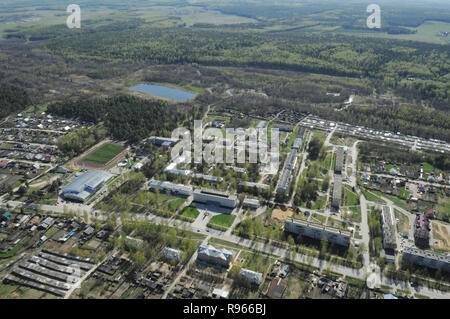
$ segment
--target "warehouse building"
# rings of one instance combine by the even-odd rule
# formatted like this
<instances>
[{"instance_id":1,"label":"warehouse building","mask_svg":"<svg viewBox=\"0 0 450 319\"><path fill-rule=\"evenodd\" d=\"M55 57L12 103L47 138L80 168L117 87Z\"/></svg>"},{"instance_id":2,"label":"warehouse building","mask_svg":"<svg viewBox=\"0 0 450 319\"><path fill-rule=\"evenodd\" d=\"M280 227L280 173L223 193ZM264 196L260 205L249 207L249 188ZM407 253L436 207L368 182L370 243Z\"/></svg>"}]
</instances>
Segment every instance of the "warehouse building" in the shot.
<instances>
[{"instance_id":1,"label":"warehouse building","mask_svg":"<svg viewBox=\"0 0 450 319\"><path fill-rule=\"evenodd\" d=\"M383 247L386 249L391 249L395 250L396 248L396 238L395 234L393 218L391 208L388 206L383 206L382 209L382 214L383 238Z\"/></svg>"},{"instance_id":2,"label":"warehouse building","mask_svg":"<svg viewBox=\"0 0 450 319\"><path fill-rule=\"evenodd\" d=\"M416 264L434 269L439 269L450 273L450 257L443 255L435 253L429 250L424 250L413 247L404 247L403 252L403 257L402 255L403 260Z\"/></svg>"},{"instance_id":3,"label":"warehouse building","mask_svg":"<svg viewBox=\"0 0 450 319\"><path fill-rule=\"evenodd\" d=\"M114 176L109 173L104 171L94 170L90 170L78 177L73 181L66 186L62 188L62 197L73 200L83 202L92 195L96 192L109 180Z\"/></svg>"},{"instance_id":4,"label":"warehouse building","mask_svg":"<svg viewBox=\"0 0 450 319\"><path fill-rule=\"evenodd\" d=\"M197 257L197 261L203 262L207 264L221 266L227 268L229 267L233 253L225 248L217 249L211 245L200 245L197 251L198 255Z\"/></svg>"},{"instance_id":5,"label":"warehouse building","mask_svg":"<svg viewBox=\"0 0 450 319\"><path fill-rule=\"evenodd\" d=\"M182 184L176 184L169 182L156 180L152 180L149 185L149 189L152 190L157 190L175 195L188 197L188 196L192 195L194 189L190 186L186 186Z\"/></svg>"},{"instance_id":6,"label":"warehouse building","mask_svg":"<svg viewBox=\"0 0 450 319\"><path fill-rule=\"evenodd\" d=\"M210 189L199 189L194 191L194 201L197 202L207 204L213 204L229 208L234 208L238 205L238 200L236 195L231 195L227 193L217 191Z\"/></svg>"},{"instance_id":7,"label":"warehouse building","mask_svg":"<svg viewBox=\"0 0 450 319\"><path fill-rule=\"evenodd\" d=\"M239 273L239 277L244 281L248 282L251 286L256 287L254 288L259 287L262 282L263 277L262 273L253 271L245 268L242 268Z\"/></svg>"},{"instance_id":8,"label":"warehouse building","mask_svg":"<svg viewBox=\"0 0 450 319\"><path fill-rule=\"evenodd\" d=\"M302 220L290 218L287 218L285 222L285 231L298 235L300 235L320 240L325 236L329 242L348 247L350 243L351 232L333 227L323 225Z\"/></svg>"},{"instance_id":9,"label":"warehouse building","mask_svg":"<svg viewBox=\"0 0 450 319\"><path fill-rule=\"evenodd\" d=\"M344 148L341 146L340 146L336 148L336 159L334 172L337 174L341 174L342 172L344 161Z\"/></svg>"}]
</instances>

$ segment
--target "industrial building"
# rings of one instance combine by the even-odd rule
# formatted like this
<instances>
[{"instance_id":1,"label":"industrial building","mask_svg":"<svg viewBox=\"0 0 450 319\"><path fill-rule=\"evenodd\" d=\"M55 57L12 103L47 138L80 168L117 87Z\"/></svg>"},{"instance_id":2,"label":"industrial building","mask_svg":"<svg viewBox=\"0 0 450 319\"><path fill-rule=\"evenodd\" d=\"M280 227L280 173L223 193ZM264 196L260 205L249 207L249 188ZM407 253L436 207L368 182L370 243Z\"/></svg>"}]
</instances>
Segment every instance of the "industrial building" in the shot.
<instances>
[{"instance_id":1,"label":"industrial building","mask_svg":"<svg viewBox=\"0 0 450 319\"><path fill-rule=\"evenodd\" d=\"M334 172L337 174L341 174L342 172L344 161L344 149L342 146L338 146L336 149L336 159Z\"/></svg>"},{"instance_id":2,"label":"industrial building","mask_svg":"<svg viewBox=\"0 0 450 319\"><path fill-rule=\"evenodd\" d=\"M246 209L251 209L255 210L259 208L260 207L260 203L258 199L245 198L243 201L242 207Z\"/></svg>"},{"instance_id":3,"label":"industrial building","mask_svg":"<svg viewBox=\"0 0 450 319\"><path fill-rule=\"evenodd\" d=\"M69 199L77 201L83 202L89 197L99 190L105 183L113 177L113 175L107 172L98 170L90 170L78 177L73 181L66 186L62 188L62 192L61 194L65 199Z\"/></svg>"},{"instance_id":4,"label":"industrial building","mask_svg":"<svg viewBox=\"0 0 450 319\"><path fill-rule=\"evenodd\" d=\"M186 186L182 184L176 184L169 182L156 180L152 180L149 185L150 190L155 190L157 189L161 192L171 193L172 194L182 196L188 196L192 195L194 189L190 186Z\"/></svg>"},{"instance_id":5,"label":"industrial building","mask_svg":"<svg viewBox=\"0 0 450 319\"><path fill-rule=\"evenodd\" d=\"M338 210L339 208L342 196L342 178L340 175L336 175L335 174L334 179L333 193L331 206L336 209Z\"/></svg>"},{"instance_id":6,"label":"industrial building","mask_svg":"<svg viewBox=\"0 0 450 319\"><path fill-rule=\"evenodd\" d=\"M248 282L249 283L254 287L259 287L262 282L263 277L262 273L253 271L245 268L242 268L239 273L239 277L243 280Z\"/></svg>"},{"instance_id":7,"label":"industrial building","mask_svg":"<svg viewBox=\"0 0 450 319\"><path fill-rule=\"evenodd\" d=\"M200 245L197 250L198 255L196 260L212 265L216 265L228 268L229 264L230 264L233 253L225 248L217 249L211 245Z\"/></svg>"},{"instance_id":8,"label":"industrial building","mask_svg":"<svg viewBox=\"0 0 450 319\"><path fill-rule=\"evenodd\" d=\"M300 235L320 240L325 236L329 242L348 247L350 243L351 232L333 227L323 225L302 220L291 218L287 218L285 222L285 231L298 235Z\"/></svg>"},{"instance_id":9,"label":"industrial building","mask_svg":"<svg viewBox=\"0 0 450 319\"><path fill-rule=\"evenodd\" d=\"M391 249L395 250L396 248L396 239L394 225L392 212L390 207L388 206L383 206L382 208L382 212L381 216L382 218L383 240L383 247L386 249Z\"/></svg>"},{"instance_id":10,"label":"industrial building","mask_svg":"<svg viewBox=\"0 0 450 319\"><path fill-rule=\"evenodd\" d=\"M404 247L403 252L403 257L402 255L403 260L416 264L434 269L440 269L450 273L450 257L443 255L435 253L429 250L424 250L413 247Z\"/></svg>"},{"instance_id":11,"label":"industrial building","mask_svg":"<svg viewBox=\"0 0 450 319\"><path fill-rule=\"evenodd\" d=\"M230 195L230 194L210 189L199 189L194 191L194 201L197 202L207 204L213 204L229 208L234 208L238 205L238 200L236 195Z\"/></svg>"}]
</instances>

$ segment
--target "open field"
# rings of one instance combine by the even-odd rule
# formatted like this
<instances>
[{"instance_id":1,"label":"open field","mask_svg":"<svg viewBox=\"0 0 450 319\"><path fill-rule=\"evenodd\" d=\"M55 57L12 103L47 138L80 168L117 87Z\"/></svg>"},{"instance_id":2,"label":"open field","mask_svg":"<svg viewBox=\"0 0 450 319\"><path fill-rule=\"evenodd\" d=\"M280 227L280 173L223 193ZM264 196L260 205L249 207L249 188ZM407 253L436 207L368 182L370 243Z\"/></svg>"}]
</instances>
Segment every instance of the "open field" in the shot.
<instances>
[{"instance_id":1,"label":"open field","mask_svg":"<svg viewBox=\"0 0 450 319\"><path fill-rule=\"evenodd\" d=\"M406 216L396 209L394 209L395 218L398 219L397 226L397 231L400 233L408 233L409 231L409 220L407 216Z\"/></svg>"},{"instance_id":2,"label":"open field","mask_svg":"<svg viewBox=\"0 0 450 319\"><path fill-rule=\"evenodd\" d=\"M282 222L284 222L287 218L292 216L294 215L294 211L291 209L289 209L283 210L278 207L272 211L271 219L276 219Z\"/></svg>"},{"instance_id":3,"label":"open field","mask_svg":"<svg viewBox=\"0 0 450 319\"><path fill-rule=\"evenodd\" d=\"M120 145L114 144L105 144L98 149L89 154L80 161L80 163L84 163L102 166L106 164L123 151L125 147Z\"/></svg>"},{"instance_id":4,"label":"open field","mask_svg":"<svg viewBox=\"0 0 450 319\"><path fill-rule=\"evenodd\" d=\"M412 28L408 27L408 29L413 30L417 30L417 33L413 34L390 34L378 32L348 32L356 35L360 35L366 37L373 37L393 39L402 40L407 40L423 42L437 44L446 44L450 43L450 39L439 36L439 32L450 31L450 23L441 22L435 21L427 21L416 28Z\"/></svg>"},{"instance_id":5,"label":"open field","mask_svg":"<svg viewBox=\"0 0 450 319\"><path fill-rule=\"evenodd\" d=\"M450 235L447 227L446 226L436 222L432 222L432 232L434 241L435 241L439 242L433 246L439 250L450 252Z\"/></svg>"}]
</instances>

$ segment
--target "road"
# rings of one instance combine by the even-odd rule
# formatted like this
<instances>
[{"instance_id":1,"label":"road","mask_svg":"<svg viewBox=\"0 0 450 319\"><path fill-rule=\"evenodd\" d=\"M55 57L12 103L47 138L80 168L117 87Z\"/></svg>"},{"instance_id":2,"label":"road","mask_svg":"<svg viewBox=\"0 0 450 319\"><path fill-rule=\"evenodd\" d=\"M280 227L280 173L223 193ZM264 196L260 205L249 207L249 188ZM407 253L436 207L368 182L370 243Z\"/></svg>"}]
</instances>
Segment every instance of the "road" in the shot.
<instances>
[{"instance_id":1,"label":"road","mask_svg":"<svg viewBox=\"0 0 450 319\"><path fill-rule=\"evenodd\" d=\"M368 222L367 201L364 196L363 194L360 195L361 217L360 231L362 238L362 242L365 246L365 250L363 256L363 264L366 269L368 268L370 261L369 250L369 246L370 236Z\"/></svg>"}]
</instances>

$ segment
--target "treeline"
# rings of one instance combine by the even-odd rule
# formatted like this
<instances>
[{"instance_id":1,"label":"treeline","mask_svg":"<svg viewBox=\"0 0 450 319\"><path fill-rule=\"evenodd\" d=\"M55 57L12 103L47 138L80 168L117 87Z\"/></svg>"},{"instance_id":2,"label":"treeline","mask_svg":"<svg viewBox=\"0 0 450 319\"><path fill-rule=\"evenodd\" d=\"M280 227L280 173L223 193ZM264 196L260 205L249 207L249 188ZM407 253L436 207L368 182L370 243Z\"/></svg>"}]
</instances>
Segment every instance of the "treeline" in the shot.
<instances>
[{"instance_id":1,"label":"treeline","mask_svg":"<svg viewBox=\"0 0 450 319\"><path fill-rule=\"evenodd\" d=\"M83 120L95 123L103 122L108 131L114 138L122 140L127 140L131 142L136 142L146 137L152 132L157 132L160 134L170 136L170 132L175 128L177 123L184 121L187 117L186 113L180 112L173 106L164 101L158 100L146 100L131 96L124 95L103 99L98 99L70 101L52 104L48 108L49 113L70 117L78 117Z\"/></svg>"},{"instance_id":2,"label":"treeline","mask_svg":"<svg viewBox=\"0 0 450 319\"><path fill-rule=\"evenodd\" d=\"M31 102L29 97L25 90L15 86L4 84L0 84L0 118L4 118L14 112L19 112L27 107Z\"/></svg>"},{"instance_id":3,"label":"treeline","mask_svg":"<svg viewBox=\"0 0 450 319\"><path fill-rule=\"evenodd\" d=\"M70 157L73 157L80 154L85 150L101 140L105 138L107 131L102 127L93 127L91 128L81 128L64 136L60 137L57 141L57 146L62 152Z\"/></svg>"}]
</instances>

